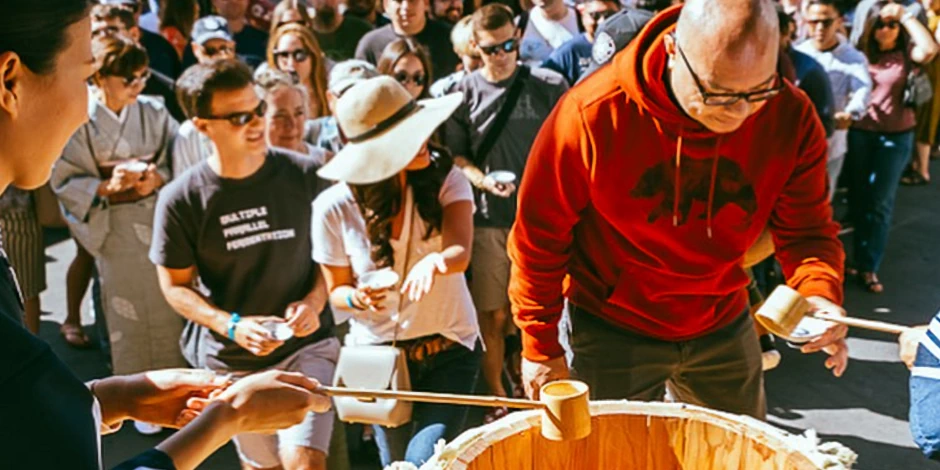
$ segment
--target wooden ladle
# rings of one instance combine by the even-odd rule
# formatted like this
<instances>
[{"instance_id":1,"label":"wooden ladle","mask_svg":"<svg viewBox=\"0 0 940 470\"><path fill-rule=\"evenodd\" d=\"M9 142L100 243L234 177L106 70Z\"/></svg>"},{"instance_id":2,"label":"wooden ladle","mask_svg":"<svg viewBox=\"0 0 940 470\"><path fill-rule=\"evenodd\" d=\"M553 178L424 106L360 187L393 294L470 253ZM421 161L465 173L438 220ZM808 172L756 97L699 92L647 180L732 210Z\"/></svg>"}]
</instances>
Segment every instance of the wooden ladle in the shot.
<instances>
[{"instance_id":1,"label":"wooden ladle","mask_svg":"<svg viewBox=\"0 0 940 470\"><path fill-rule=\"evenodd\" d=\"M316 391L325 395L352 397L365 400L390 399L418 402L492 407L504 407L516 409L538 409L543 411L541 433L547 439L555 441L577 440L588 436L591 431L591 419L589 405L588 386L583 382L572 380L562 380L546 384L540 389L540 401L499 397L410 391L354 389L343 387L320 386Z\"/></svg>"},{"instance_id":2,"label":"wooden ladle","mask_svg":"<svg viewBox=\"0 0 940 470\"><path fill-rule=\"evenodd\" d=\"M793 289L782 284L774 290L755 314L757 321L773 334L786 338L791 336L802 319L807 316L853 327L895 334L901 334L911 329L910 327L878 321L846 317L820 312L811 312L811 305L803 296Z\"/></svg>"}]
</instances>

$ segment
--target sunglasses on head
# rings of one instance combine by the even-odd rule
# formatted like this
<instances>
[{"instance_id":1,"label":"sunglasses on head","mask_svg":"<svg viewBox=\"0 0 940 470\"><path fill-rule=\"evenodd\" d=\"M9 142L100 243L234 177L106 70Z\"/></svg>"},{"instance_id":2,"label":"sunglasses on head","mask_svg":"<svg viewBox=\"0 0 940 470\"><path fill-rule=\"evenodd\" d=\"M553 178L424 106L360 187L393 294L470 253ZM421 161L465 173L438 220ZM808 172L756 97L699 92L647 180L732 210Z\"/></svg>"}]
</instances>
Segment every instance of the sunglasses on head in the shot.
<instances>
[{"instance_id":1,"label":"sunglasses on head","mask_svg":"<svg viewBox=\"0 0 940 470\"><path fill-rule=\"evenodd\" d=\"M232 53L235 51L231 46L225 45L216 48L207 46L204 46L205 53L210 57L213 57L220 54Z\"/></svg>"},{"instance_id":2,"label":"sunglasses on head","mask_svg":"<svg viewBox=\"0 0 940 470\"><path fill-rule=\"evenodd\" d=\"M262 100L254 110L245 112L237 112L219 116L211 116L201 117L201 119L212 120L225 120L234 126L238 127L242 127L251 123L256 117L259 118L263 117L267 109L266 102Z\"/></svg>"},{"instance_id":3,"label":"sunglasses on head","mask_svg":"<svg viewBox=\"0 0 940 470\"><path fill-rule=\"evenodd\" d=\"M420 72L410 75L406 72L401 71L395 73L394 76L395 80L399 82L400 84L405 85L409 82L413 83L417 86L425 86L426 78L424 74Z\"/></svg>"},{"instance_id":4,"label":"sunglasses on head","mask_svg":"<svg viewBox=\"0 0 940 470\"><path fill-rule=\"evenodd\" d=\"M825 19L807 20L807 23L812 27L816 27L814 26L820 25L824 28L829 28L835 23L835 19L831 18Z\"/></svg>"},{"instance_id":5,"label":"sunglasses on head","mask_svg":"<svg viewBox=\"0 0 940 470\"><path fill-rule=\"evenodd\" d=\"M597 12L589 12L588 14L595 23L598 23L606 19L615 14L615 11L601 11Z\"/></svg>"},{"instance_id":6,"label":"sunglasses on head","mask_svg":"<svg viewBox=\"0 0 940 470\"><path fill-rule=\"evenodd\" d=\"M878 21L875 26L875 29L884 29L882 28L896 29L898 28L900 24L898 21L892 21L894 20L890 21Z\"/></svg>"},{"instance_id":7,"label":"sunglasses on head","mask_svg":"<svg viewBox=\"0 0 940 470\"><path fill-rule=\"evenodd\" d=\"M125 76L121 77L123 81L124 86L129 88L137 85L142 84L147 82L151 76L150 70L148 69L139 74L132 74Z\"/></svg>"},{"instance_id":8,"label":"sunglasses on head","mask_svg":"<svg viewBox=\"0 0 940 470\"><path fill-rule=\"evenodd\" d=\"M479 46L482 52L486 55L491 56L497 54L500 50L508 54L513 52L517 50L518 46L518 40L515 38L513 38L501 43L489 46Z\"/></svg>"},{"instance_id":9,"label":"sunglasses on head","mask_svg":"<svg viewBox=\"0 0 940 470\"><path fill-rule=\"evenodd\" d=\"M297 50L281 51L276 51L272 53L276 61L286 60L291 56L295 62L304 62L310 57L310 53L305 49L295 49Z\"/></svg>"}]
</instances>

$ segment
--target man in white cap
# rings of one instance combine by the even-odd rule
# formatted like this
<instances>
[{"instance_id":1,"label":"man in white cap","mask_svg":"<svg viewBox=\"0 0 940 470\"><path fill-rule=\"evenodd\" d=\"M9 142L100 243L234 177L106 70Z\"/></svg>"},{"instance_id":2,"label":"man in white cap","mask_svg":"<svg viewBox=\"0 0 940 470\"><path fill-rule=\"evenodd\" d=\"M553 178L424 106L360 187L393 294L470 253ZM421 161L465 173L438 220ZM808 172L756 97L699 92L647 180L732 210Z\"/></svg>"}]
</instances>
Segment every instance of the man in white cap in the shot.
<instances>
[{"instance_id":1,"label":"man in white cap","mask_svg":"<svg viewBox=\"0 0 940 470\"><path fill-rule=\"evenodd\" d=\"M162 188L156 211L150 258L157 267L161 287L169 304L189 322L184 338L184 354L192 365L240 377L271 369L298 372L324 383L331 382L340 345L332 334L332 313L325 307L327 296L318 266L298 254L312 252L310 232L311 202L327 184L316 176L317 162L301 154L267 148L263 118L266 106L256 92L250 68L236 60L226 59L199 66L208 70L194 77L192 104L194 126L213 141L210 157ZM253 469L324 469L333 425L333 411L308 415L301 424L279 431L277 435L241 434L234 438L243 465Z\"/></svg>"},{"instance_id":2,"label":"man in white cap","mask_svg":"<svg viewBox=\"0 0 940 470\"><path fill-rule=\"evenodd\" d=\"M194 24L191 35L191 45L192 51L198 63L205 64L217 59L227 59L236 57L236 44L228 26L228 22L222 17L213 15L201 18Z\"/></svg>"}]
</instances>

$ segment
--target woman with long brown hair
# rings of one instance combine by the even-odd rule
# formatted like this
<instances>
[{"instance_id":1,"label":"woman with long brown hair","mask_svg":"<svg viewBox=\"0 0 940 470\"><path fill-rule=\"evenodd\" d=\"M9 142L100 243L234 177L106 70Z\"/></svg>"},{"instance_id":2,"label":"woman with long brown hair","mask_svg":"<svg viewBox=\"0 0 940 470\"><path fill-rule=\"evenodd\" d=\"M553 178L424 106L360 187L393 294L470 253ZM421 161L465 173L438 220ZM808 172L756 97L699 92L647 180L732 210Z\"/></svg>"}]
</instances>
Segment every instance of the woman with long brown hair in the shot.
<instances>
[{"instance_id":1,"label":"woman with long brown hair","mask_svg":"<svg viewBox=\"0 0 940 470\"><path fill-rule=\"evenodd\" d=\"M939 50L929 30L899 4L891 3L871 9L859 42L859 49L866 55L873 84L870 103L866 115L851 126L848 137L848 154L846 162L849 179L849 218L854 225L852 262L847 265L846 274L857 273L861 284L871 293L881 293L885 289L877 274L884 256L898 186L904 169L910 160L914 145L915 109L906 97L909 78L913 69L932 60Z\"/></svg>"},{"instance_id":2,"label":"woman with long brown hair","mask_svg":"<svg viewBox=\"0 0 940 470\"><path fill-rule=\"evenodd\" d=\"M322 117L329 114L328 105L326 97L327 77L325 58L314 35L308 27L298 24L287 24L276 29L269 42L267 55L268 65L272 68L292 75L296 80L307 88L309 94L310 118Z\"/></svg>"},{"instance_id":3,"label":"woman with long brown hair","mask_svg":"<svg viewBox=\"0 0 940 470\"><path fill-rule=\"evenodd\" d=\"M425 99L430 97L429 89L432 82L432 74L430 57L426 48L410 38L401 38L390 43L385 48L377 63L377 68L381 74L393 77L409 91L414 99Z\"/></svg>"},{"instance_id":4,"label":"woman with long brown hair","mask_svg":"<svg viewBox=\"0 0 940 470\"><path fill-rule=\"evenodd\" d=\"M342 95L335 107L335 117L348 142L318 173L323 179L340 181L315 199L313 218L313 256L323 271L333 307L352 314L346 345L389 345L405 351L413 390L470 394L474 387L480 364L479 333L475 311L463 273L469 264L472 241L472 193L469 183L444 149L429 142L430 135L461 103L458 95L416 102L404 87L389 77L381 76L360 81ZM383 466L403 459L420 466L432 455L438 439L451 439L463 429L466 409L460 406L414 404L411 423L394 428L376 426L376 438ZM378 286L363 282L370 273L384 269L397 273L397 281Z\"/></svg>"}]
</instances>

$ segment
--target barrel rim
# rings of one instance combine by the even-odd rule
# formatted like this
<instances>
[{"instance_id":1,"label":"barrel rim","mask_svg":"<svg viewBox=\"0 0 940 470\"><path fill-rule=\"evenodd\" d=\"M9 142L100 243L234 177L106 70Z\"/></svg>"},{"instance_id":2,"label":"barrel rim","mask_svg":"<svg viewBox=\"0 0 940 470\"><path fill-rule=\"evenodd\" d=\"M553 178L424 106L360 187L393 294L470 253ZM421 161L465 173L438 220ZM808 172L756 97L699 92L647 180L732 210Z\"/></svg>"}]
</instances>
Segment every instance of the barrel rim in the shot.
<instances>
[{"instance_id":1,"label":"barrel rim","mask_svg":"<svg viewBox=\"0 0 940 470\"><path fill-rule=\"evenodd\" d=\"M734 414L682 403L649 402L625 400L591 401L590 408L592 417L611 415L641 415L655 417L690 418L738 433L785 453L788 460L797 459L793 463L799 468L837 470L845 466L833 466L831 459L817 450L818 443L811 438L793 434L767 423L748 416ZM512 413L495 422L465 431L451 442L436 449L435 455L423 466L422 470L440 469L465 470L473 461L494 444L516 434L540 425L542 412L538 410L526 410Z\"/></svg>"}]
</instances>

